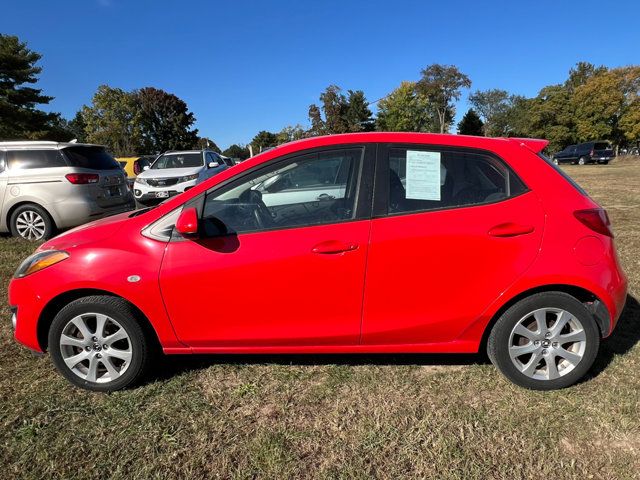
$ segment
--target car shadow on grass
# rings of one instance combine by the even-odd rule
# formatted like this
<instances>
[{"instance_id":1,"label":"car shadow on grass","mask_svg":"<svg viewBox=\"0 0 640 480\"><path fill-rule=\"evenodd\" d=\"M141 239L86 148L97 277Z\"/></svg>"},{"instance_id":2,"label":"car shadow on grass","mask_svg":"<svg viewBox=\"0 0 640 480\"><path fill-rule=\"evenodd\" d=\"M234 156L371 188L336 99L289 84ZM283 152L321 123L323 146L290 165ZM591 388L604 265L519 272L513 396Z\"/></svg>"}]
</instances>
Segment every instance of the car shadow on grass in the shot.
<instances>
[{"instance_id":1,"label":"car shadow on grass","mask_svg":"<svg viewBox=\"0 0 640 480\"><path fill-rule=\"evenodd\" d=\"M593 378L603 372L616 357L628 353L634 346L640 342L640 304L635 297L628 295L625 306L616 326L613 333L607 338L602 340L600 350L595 362L591 370L590 374Z\"/></svg>"},{"instance_id":2,"label":"car shadow on grass","mask_svg":"<svg viewBox=\"0 0 640 480\"><path fill-rule=\"evenodd\" d=\"M356 366L366 365L381 366L451 366L485 364L490 362L482 351L477 354L221 354L199 355L174 355L160 356L144 383L168 379L184 373L205 369L215 365L243 366L262 365L316 366L327 365ZM630 351L640 340L640 305L634 297L629 295L624 309L612 335L602 341L599 354L590 373L583 381L593 378L603 372L616 356L623 355Z\"/></svg>"}]
</instances>

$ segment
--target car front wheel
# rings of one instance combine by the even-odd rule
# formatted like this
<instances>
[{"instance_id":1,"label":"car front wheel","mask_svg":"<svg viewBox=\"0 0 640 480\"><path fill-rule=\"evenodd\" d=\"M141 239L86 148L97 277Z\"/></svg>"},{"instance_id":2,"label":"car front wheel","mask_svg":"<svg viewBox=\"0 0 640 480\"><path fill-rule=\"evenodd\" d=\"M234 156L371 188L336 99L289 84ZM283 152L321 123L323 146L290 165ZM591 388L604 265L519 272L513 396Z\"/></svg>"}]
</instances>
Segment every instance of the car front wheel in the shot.
<instances>
[{"instance_id":1,"label":"car front wheel","mask_svg":"<svg viewBox=\"0 0 640 480\"><path fill-rule=\"evenodd\" d=\"M99 391L113 391L133 385L142 377L149 363L150 353L150 345L130 305L120 298L107 296L91 296L82 298L70 303L57 314L52 323L49 333L49 350L56 368L74 385L90 390Z\"/></svg>"},{"instance_id":2,"label":"car front wheel","mask_svg":"<svg viewBox=\"0 0 640 480\"><path fill-rule=\"evenodd\" d=\"M498 319L489 336L487 347L487 352L490 359L508 379L522 387L539 390L550 390L568 387L581 379L591 367L595 359L599 348L600 336L598 328L591 314L582 303L570 295L560 292L545 292L525 298L511 307Z\"/></svg>"}]
</instances>

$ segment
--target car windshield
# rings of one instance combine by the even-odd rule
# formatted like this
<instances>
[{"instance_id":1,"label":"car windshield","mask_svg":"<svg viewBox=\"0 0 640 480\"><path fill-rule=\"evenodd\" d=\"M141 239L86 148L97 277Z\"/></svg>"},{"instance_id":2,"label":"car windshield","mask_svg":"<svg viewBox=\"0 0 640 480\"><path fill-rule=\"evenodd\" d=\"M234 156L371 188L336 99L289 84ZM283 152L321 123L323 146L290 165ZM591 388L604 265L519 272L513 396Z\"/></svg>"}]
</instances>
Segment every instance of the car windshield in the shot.
<instances>
[{"instance_id":1,"label":"car windshield","mask_svg":"<svg viewBox=\"0 0 640 480\"><path fill-rule=\"evenodd\" d=\"M177 153L165 154L161 156L155 161L150 169L186 168L204 166L202 153L193 152L195 153Z\"/></svg>"},{"instance_id":2,"label":"car windshield","mask_svg":"<svg viewBox=\"0 0 640 480\"><path fill-rule=\"evenodd\" d=\"M76 146L62 149L68 161L70 166L98 170L106 170L121 169L120 164L110 155L106 151L103 147L93 146Z\"/></svg>"}]
</instances>

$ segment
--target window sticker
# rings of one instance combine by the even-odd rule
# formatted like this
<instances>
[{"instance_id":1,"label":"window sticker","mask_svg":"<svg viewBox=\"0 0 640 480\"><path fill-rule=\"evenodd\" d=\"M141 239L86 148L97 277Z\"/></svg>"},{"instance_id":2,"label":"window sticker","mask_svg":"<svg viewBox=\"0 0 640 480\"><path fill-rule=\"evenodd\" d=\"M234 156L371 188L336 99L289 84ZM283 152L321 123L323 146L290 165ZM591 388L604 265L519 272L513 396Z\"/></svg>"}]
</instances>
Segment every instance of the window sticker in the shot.
<instances>
[{"instance_id":1,"label":"window sticker","mask_svg":"<svg viewBox=\"0 0 640 480\"><path fill-rule=\"evenodd\" d=\"M417 151L408 150L406 160L406 199L412 199L441 201L441 152Z\"/></svg>"}]
</instances>

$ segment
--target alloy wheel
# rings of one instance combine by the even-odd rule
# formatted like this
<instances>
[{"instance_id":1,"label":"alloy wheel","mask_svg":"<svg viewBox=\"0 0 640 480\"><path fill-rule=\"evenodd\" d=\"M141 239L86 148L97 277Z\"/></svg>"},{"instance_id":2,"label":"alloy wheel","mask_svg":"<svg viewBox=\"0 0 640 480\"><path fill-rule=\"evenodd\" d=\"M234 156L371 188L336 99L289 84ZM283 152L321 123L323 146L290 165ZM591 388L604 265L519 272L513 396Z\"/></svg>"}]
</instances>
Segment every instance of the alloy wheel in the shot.
<instances>
[{"instance_id":1,"label":"alloy wheel","mask_svg":"<svg viewBox=\"0 0 640 480\"><path fill-rule=\"evenodd\" d=\"M580 363L584 356L587 344L587 338L583 326L576 316L565 310L558 308L541 308L529 313L519 320L511 332L509 339L509 355L516 368L527 377L538 380L552 380L562 377L570 372Z\"/></svg>"},{"instance_id":2,"label":"alloy wheel","mask_svg":"<svg viewBox=\"0 0 640 480\"><path fill-rule=\"evenodd\" d=\"M46 225L44 220L40 214L33 210L26 210L20 213L16 219L16 229L19 235L24 238L30 240L39 240L44 237L46 230Z\"/></svg>"},{"instance_id":3,"label":"alloy wheel","mask_svg":"<svg viewBox=\"0 0 640 480\"><path fill-rule=\"evenodd\" d=\"M128 334L121 324L107 315L96 313L86 313L73 318L64 326L59 342L59 346L63 361L72 372L85 381L97 383L108 383L115 380L125 373L131 362L132 354L132 343Z\"/></svg>"}]
</instances>

